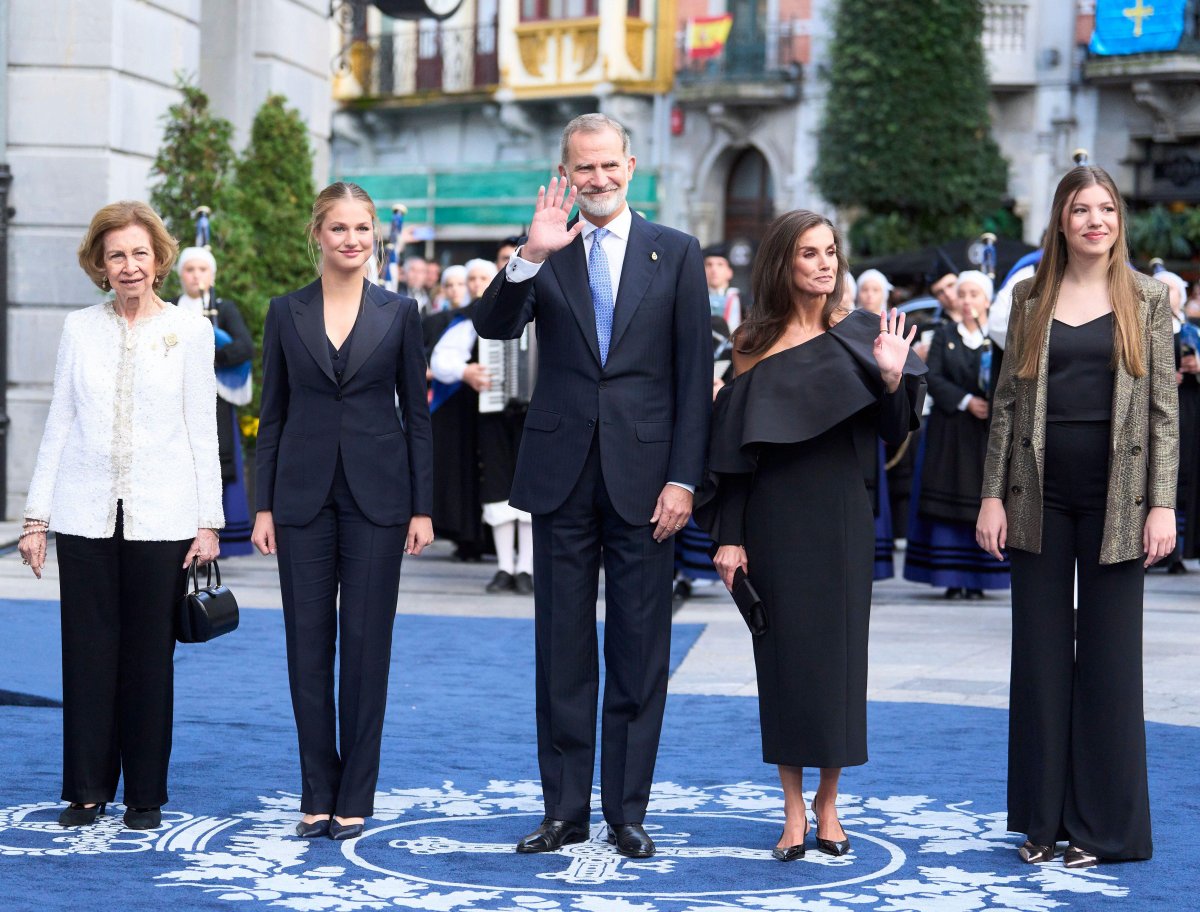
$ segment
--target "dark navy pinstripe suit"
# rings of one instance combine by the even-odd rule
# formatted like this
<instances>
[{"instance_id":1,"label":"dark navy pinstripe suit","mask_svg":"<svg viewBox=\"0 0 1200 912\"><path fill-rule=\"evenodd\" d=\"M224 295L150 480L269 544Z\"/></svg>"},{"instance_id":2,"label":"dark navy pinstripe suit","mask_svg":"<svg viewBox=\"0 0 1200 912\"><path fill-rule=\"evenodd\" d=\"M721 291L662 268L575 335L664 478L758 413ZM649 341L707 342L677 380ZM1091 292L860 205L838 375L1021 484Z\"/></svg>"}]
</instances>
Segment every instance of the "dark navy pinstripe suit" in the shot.
<instances>
[{"instance_id":1,"label":"dark navy pinstripe suit","mask_svg":"<svg viewBox=\"0 0 1200 912\"><path fill-rule=\"evenodd\" d=\"M594 757L598 668L595 614L600 563L603 555L606 585L605 686L602 733L601 786L604 817L611 823L641 823L648 799L665 702L669 657L673 545L653 542L650 519L665 483L700 484L711 408L711 351L707 288L697 239L633 216L616 299L611 343L605 366L601 365L582 237L549 257L534 278L517 284L499 275L476 306L475 327L484 338L516 338L531 319L537 321L538 377L526 421L510 503L534 514L539 758L547 817L584 823L589 819Z\"/></svg>"}]
</instances>

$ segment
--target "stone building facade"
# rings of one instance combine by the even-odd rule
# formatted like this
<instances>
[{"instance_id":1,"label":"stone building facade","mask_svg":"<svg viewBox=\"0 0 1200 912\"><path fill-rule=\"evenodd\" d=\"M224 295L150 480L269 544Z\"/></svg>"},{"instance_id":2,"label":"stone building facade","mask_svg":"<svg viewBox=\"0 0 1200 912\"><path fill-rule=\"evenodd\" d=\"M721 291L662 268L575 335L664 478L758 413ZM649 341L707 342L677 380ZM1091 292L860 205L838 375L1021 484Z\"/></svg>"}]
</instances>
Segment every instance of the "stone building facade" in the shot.
<instances>
[{"instance_id":1,"label":"stone building facade","mask_svg":"<svg viewBox=\"0 0 1200 912\"><path fill-rule=\"evenodd\" d=\"M243 146L256 108L268 94L283 93L306 117L317 154L317 174L327 176L332 43L327 0L8 0L0 5L0 161L11 169L10 204L15 211L8 227L7 412L7 496L0 508L9 518L20 517L50 396L58 340L66 312L101 300L77 265L76 249L93 212L116 199L149 197L149 167L161 141L164 112L177 98L176 73L191 74L209 93L216 111L236 124L236 147Z\"/></svg>"}]
</instances>

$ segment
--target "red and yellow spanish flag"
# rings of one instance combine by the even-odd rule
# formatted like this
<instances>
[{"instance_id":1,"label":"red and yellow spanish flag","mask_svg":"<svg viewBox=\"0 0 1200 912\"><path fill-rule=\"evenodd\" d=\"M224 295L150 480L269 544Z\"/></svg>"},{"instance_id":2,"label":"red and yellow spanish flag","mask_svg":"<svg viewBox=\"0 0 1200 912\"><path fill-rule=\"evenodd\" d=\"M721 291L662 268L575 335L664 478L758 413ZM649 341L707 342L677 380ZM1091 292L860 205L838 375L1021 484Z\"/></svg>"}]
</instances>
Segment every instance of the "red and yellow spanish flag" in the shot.
<instances>
[{"instance_id":1,"label":"red and yellow spanish flag","mask_svg":"<svg viewBox=\"0 0 1200 912\"><path fill-rule=\"evenodd\" d=\"M689 59L708 59L719 56L723 50L731 29L733 21L732 13L720 16L688 19L686 48Z\"/></svg>"}]
</instances>

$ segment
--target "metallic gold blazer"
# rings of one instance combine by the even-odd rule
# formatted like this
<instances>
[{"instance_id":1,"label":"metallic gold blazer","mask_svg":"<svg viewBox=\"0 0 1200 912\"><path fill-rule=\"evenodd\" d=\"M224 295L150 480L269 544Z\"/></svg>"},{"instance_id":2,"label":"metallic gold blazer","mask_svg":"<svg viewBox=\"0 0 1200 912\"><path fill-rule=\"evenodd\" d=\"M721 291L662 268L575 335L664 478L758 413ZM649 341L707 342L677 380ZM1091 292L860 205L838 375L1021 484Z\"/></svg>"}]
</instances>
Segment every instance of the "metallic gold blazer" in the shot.
<instances>
[{"instance_id":1,"label":"metallic gold blazer","mask_svg":"<svg viewBox=\"0 0 1200 912\"><path fill-rule=\"evenodd\" d=\"M1137 273L1136 278L1147 374L1135 379L1120 365L1114 375L1109 475L1100 563L1109 564L1142 557L1144 519L1150 507L1175 508L1178 464L1178 408L1169 302L1165 284ZM993 404L982 496L1002 498L1007 514L1007 546L1040 554L1043 516L1043 472L1047 417L1048 325L1026 326L1038 299L1028 297L1033 280L1029 278L1015 285L1008 338ZM1029 337L1043 339L1036 381L1015 376L1021 347Z\"/></svg>"}]
</instances>

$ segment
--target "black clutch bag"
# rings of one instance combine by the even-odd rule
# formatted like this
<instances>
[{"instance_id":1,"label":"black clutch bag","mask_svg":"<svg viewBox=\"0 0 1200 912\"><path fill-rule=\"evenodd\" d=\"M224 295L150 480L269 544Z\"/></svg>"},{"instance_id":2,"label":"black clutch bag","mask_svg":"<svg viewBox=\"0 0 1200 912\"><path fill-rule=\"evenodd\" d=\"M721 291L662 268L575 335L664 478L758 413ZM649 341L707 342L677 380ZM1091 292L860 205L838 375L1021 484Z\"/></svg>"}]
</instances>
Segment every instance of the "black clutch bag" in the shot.
<instances>
[{"instance_id":1,"label":"black clutch bag","mask_svg":"<svg viewBox=\"0 0 1200 912\"><path fill-rule=\"evenodd\" d=\"M732 594L736 604L753 636L759 636L764 635L768 627L767 615L764 604L745 573L739 566L735 571L733 581Z\"/></svg>"},{"instance_id":2,"label":"black clutch bag","mask_svg":"<svg viewBox=\"0 0 1200 912\"><path fill-rule=\"evenodd\" d=\"M176 620L176 639L182 643L202 643L235 630L239 623L239 610L233 593L221 583L219 567L215 560L208 565L208 577L206 585L202 588L198 586L197 561L193 560L191 567L185 573L189 577L192 591L186 594L178 605ZM212 584L214 571L216 576L216 585Z\"/></svg>"}]
</instances>

